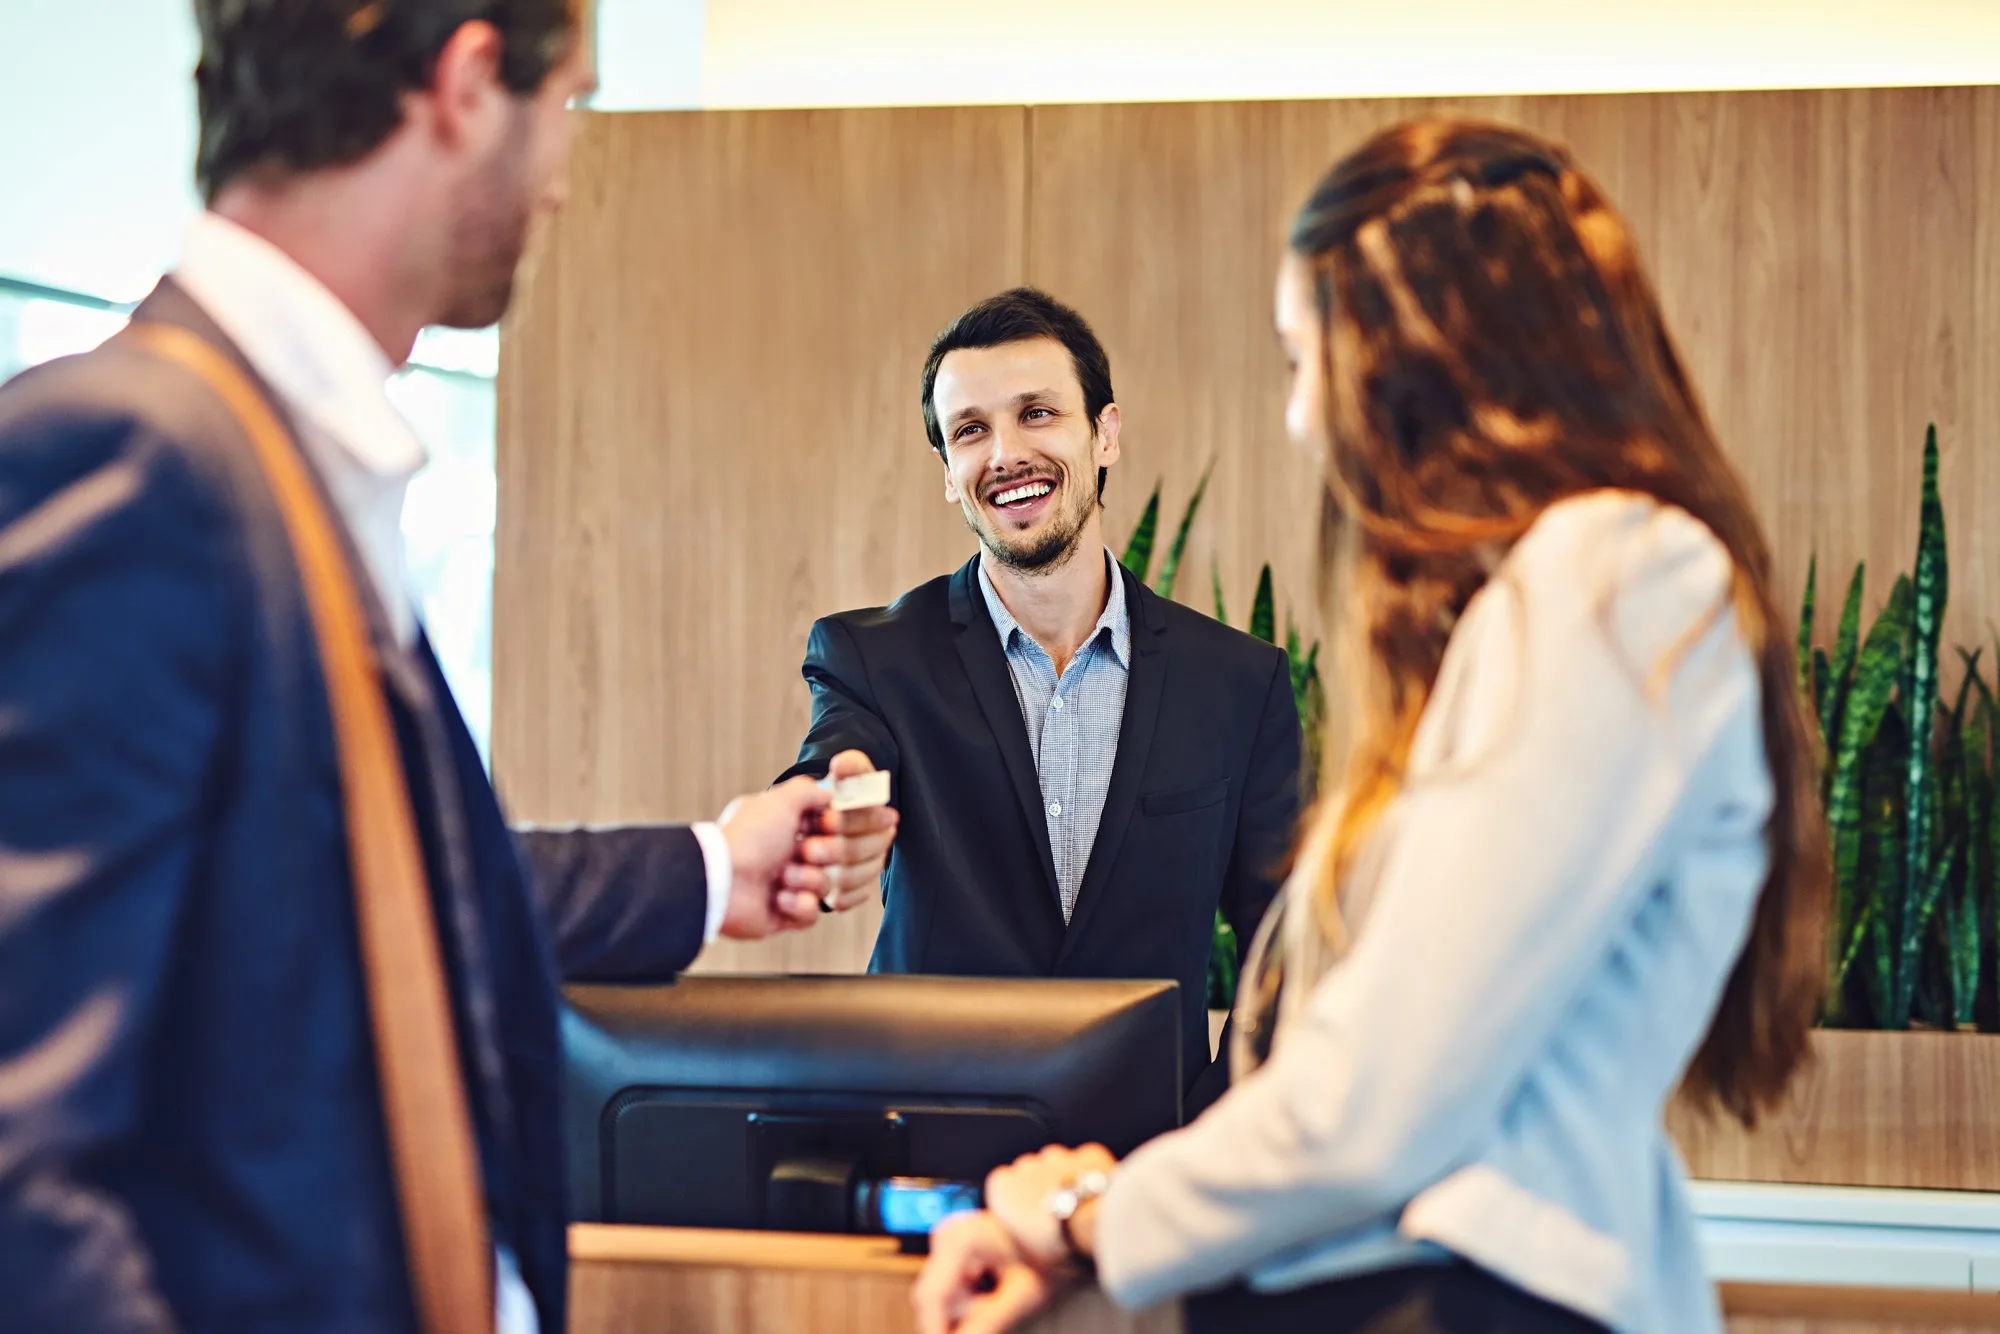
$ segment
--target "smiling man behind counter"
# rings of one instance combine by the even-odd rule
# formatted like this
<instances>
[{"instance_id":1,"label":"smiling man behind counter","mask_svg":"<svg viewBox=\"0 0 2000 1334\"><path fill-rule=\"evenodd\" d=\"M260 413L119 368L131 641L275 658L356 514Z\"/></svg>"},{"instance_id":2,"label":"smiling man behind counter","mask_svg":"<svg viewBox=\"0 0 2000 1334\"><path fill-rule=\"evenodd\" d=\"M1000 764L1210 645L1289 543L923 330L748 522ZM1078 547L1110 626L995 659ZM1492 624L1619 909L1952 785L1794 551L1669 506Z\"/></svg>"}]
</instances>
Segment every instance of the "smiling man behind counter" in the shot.
<instances>
[{"instance_id":1,"label":"smiling man behind counter","mask_svg":"<svg viewBox=\"0 0 2000 1334\"><path fill-rule=\"evenodd\" d=\"M1204 1079L1210 1063L1203 998L1214 916L1219 905L1246 944L1271 897L1297 818L1300 732L1283 652L1149 591L1111 558L1102 531L1101 493L1122 449L1107 355L1083 317L1045 293L1021 287L973 305L936 337L921 378L922 413L930 443L943 465L945 499L960 508L981 550L961 568L915 588L888 607L844 612L815 623L803 665L814 713L792 774L822 775L834 754L857 748L890 773L904 821L885 877L885 914L871 971L966 975L1176 979L1180 984L1190 1113L1221 1091L1221 1069Z\"/></svg>"}]
</instances>

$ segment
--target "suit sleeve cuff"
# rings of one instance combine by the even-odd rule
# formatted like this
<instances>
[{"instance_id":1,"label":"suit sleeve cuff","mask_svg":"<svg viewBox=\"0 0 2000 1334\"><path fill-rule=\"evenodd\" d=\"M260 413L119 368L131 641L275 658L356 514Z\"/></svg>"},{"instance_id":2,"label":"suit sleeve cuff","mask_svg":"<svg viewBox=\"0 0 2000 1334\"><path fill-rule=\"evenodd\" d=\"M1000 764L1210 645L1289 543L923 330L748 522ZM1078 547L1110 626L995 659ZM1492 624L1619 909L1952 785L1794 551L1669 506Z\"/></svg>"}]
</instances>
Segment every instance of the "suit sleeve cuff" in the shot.
<instances>
[{"instance_id":1,"label":"suit sleeve cuff","mask_svg":"<svg viewBox=\"0 0 2000 1334\"><path fill-rule=\"evenodd\" d=\"M706 872L707 888L707 904L703 944L713 941L719 933L727 911L733 874L733 861L727 841L718 824L711 822L699 822L690 826L702 850Z\"/></svg>"}]
</instances>

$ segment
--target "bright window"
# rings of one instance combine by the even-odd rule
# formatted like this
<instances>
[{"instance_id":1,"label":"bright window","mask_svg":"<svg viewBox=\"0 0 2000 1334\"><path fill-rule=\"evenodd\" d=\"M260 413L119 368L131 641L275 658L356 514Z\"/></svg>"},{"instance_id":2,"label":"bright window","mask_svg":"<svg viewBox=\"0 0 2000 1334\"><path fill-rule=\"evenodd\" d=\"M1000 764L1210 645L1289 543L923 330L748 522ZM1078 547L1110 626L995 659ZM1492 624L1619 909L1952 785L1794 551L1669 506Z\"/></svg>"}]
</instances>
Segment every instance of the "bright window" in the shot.
<instances>
[{"instance_id":1,"label":"bright window","mask_svg":"<svg viewBox=\"0 0 2000 1334\"><path fill-rule=\"evenodd\" d=\"M411 364L391 380L388 393L430 450L430 463L412 482L402 518L406 565L413 592L433 646L482 754L487 754L491 709L491 631L495 488L494 451L496 412L493 373L497 344L494 332L425 331ZM89 350L124 326L124 313L89 298L21 286L0 286L0 381L48 360Z\"/></svg>"}]
</instances>

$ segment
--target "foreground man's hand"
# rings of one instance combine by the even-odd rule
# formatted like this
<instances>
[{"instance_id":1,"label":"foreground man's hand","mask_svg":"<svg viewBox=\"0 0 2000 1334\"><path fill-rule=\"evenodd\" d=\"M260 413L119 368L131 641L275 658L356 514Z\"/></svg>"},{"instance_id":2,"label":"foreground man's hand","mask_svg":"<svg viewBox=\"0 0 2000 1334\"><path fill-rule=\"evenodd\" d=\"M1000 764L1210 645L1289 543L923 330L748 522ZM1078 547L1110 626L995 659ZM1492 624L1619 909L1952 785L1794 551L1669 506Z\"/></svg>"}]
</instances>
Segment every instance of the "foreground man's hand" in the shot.
<instances>
[{"instance_id":1,"label":"foreground man's hand","mask_svg":"<svg viewBox=\"0 0 2000 1334\"><path fill-rule=\"evenodd\" d=\"M815 781L800 776L762 793L735 799L717 821L729 847L733 872L729 900L720 933L736 939L757 940L782 930L803 928L815 922L821 911L816 896L803 889L787 888L784 874L800 847L800 830L830 803L830 794Z\"/></svg>"},{"instance_id":2,"label":"foreground man's hand","mask_svg":"<svg viewBox=\"0 0 2000 1334\"><path fill-rule=\"evenodd\" d=\"M785 888L805 892L832 911L847 911L880 895L880 880L899 821L898 811L887 806L838 812L821 810L808 835L799 845L797 859L783 870ZM838 753L829 764L829 776L836 779L872 771L874 766L867 755L856 749Z\"/></svg>"},{"instance_id":3,"label":"foreground man's hand","mask_svg":"<svg viewBox=\"0 0 2000 1334\"><path fill-rule=\"evenodd\" d=\"M931 1233L929 1258L911 1293L920 1334L999 1334L1049 1304L1064 1281L1064 1275L1031 1264L1007 1230L990 1212L962 1213L946 1219Z\"/></svg>"}]
</instances>

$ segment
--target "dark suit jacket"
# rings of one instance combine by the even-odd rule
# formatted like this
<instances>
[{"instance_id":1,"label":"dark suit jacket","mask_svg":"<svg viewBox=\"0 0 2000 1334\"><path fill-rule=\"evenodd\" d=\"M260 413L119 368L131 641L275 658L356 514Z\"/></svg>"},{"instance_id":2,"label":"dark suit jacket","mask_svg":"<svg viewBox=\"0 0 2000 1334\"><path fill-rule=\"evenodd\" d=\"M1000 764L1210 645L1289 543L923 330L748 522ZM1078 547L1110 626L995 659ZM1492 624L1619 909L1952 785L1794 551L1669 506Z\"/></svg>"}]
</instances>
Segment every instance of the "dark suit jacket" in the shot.
<instances>
[{"instance_id":1,"label":"dark suit jacket","mask_svg":"<svg viewBox=\"0 0 2000 1334\"><path fill-rule=\"evenodd\" d=\"M71 1334L179 1330L239 1334L413 1330L414 1322L376 1088L328 706L301 585L274 501L234 421L192 378L117 338L96 352L27 373L0 394L0 1053L0 1327ZM659 830L576 843L557 833L532 840L537 899L465 727L426 645L397 649L375 608L378 645L429 868L496 1239L513 1247L548 1332L564 1329L565 1243L556 976L658 977L686 964L701 946L706 890L699 848L689 830ZM184 293L165 283L138 313L228 343Z\"/></svg>"},{"instance_id":2,"label":"dark suit jacket","mask_svg":"<svg viewBox=\"0 0 2000 1334\"><path fill-rule=\"evenodd\" d=\"M812 691L812 723L791 773L823 774L833 754L856 747L888 772L902 820L885 879L886 913L870 966L873 971L973 975L1175 979L1183 994L1184 1074L1192 1085L1209 1064L1204 996L1214 914L1219 904L1245 945L1267 906L1293 836L1299 797L1300 731L1284 652L1151 592L1123 570L1132 630L1132 658L1114 772L1071 922L1064 924L1032 750L999 639L978 586L975 560L913 590L890 606L822 618L813 627L802 672ZM1202 1103L1215 1092L1212 1082L1189 1098Z\"/></svg>"}]
</instances>

